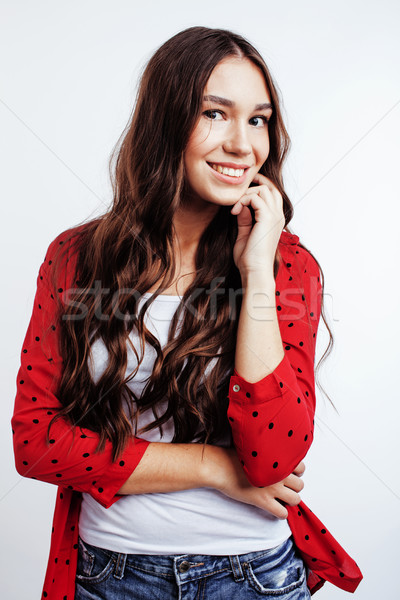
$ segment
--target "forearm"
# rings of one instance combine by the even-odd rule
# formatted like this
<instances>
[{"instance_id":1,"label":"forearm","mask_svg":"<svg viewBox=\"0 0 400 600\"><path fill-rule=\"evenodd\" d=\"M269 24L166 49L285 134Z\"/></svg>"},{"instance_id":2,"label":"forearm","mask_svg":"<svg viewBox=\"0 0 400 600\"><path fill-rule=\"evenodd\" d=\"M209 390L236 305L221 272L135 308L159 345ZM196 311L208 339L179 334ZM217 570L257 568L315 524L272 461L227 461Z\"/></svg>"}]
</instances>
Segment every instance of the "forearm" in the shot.
<instances>
[{"instance_id":1,"label":"forearm","mask_svg":"<svg viewBox=\"0 0 400 600\"><path fill-rule=\"evenodd\" d=\"M237 501L258 507L280 518L286 518L288 514L286 509L279 501L292 505L297 505L301 501L298 493L303 487L303 483L299 477L304 470L304 465L297 465L297 472L275 485L268 487L255 487L248 482L240 464L235 449L209 445L188 444L150 443L140 463L119 491L121 495L153 493L165 493L201 487L209 487L217 489L223 494Z\"/></svg>"},{"instance_id":2,"label":"forearm","mask_svg":"<svg viewBox=\"0 0 400 600\"><path fill-rule=\"evenodd\" d=\"M251 383L257 382L272 372L285 356L278 321L275 299L275 282L273 275L254 273L242 277L244 292L238 326L235 360L235 368L239 375Z\"/></svg>"},{"instance_id":3,"label":"forearm","mask_svg":"<svg viewBox=\"0 0 400 600\"><path fill-rule=\"evenodd\" d=\"M230 381L228 415L237 452L247 477L254 486L270 485L285 478L304 457L313 440L315 401L314 370L315 345L321 305L320 295L321 287L318 264L300 249L298 259L288 252L283 261L277 274L272 305L279 299L268 321L256 321L256 327L252 329L252 322L243 303L239 321L236 370ZM270 359L268 367L264 366L264 371L256 373L256 358L249 348L253 348L266 364ZM246 292L255 289L254 279L242 282ZM277 315L279 331L273 329ZM267 289L272 293L272 283L266 282ZM257 287L263 289L263 284L258 280ZM280 340L274 335L274 331L278 333Z\"/></svg>"},{"instance_id":4,"label":"forearm","mask_svg":"<svg viewBox=\"0 0 400 600\"><path fill-rule=\"evenodd\" d=\"M181 444L163 443L154 442L149 444L139 464L118 492L120 495L154 493L164 493L203 487L218 487L218 482L223 479L223 469L228 463L225 449L214 446L194 443Z\"/></svg>"}]
</instances>

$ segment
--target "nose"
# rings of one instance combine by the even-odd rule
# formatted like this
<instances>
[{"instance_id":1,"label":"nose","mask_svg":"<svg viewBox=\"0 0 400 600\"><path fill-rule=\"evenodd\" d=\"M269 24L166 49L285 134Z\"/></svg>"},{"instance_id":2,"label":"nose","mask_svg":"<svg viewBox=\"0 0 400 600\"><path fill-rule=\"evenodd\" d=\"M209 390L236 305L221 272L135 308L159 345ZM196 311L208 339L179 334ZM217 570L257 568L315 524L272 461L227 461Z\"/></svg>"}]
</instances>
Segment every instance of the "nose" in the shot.
<instances>
[{"instance_id":1,"label":"nose","mask_svg":"<svg viewBox=\"0 0 400 600\"><path fill-rule=\"evenodd\" d=\"M236 121L237 122L232 122L227 132L226 138L223 145L225 152L241 156L245 156L251 153L252 148L249 137L248 127L247 123Z\"/></svg>"}]
</instances>

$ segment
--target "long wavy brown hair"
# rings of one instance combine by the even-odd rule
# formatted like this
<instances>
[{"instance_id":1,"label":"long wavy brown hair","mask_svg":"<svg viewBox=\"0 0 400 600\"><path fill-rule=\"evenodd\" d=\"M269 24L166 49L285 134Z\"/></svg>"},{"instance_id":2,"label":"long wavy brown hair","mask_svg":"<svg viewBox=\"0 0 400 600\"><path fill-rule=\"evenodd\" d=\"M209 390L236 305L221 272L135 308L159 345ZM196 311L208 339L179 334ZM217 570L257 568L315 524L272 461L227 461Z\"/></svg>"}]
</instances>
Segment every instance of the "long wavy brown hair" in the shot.
<instances>
[{"instance_id":1,"label":"long wavy brown hair","mask_svg":"<svg viewBox=\"0 0 400 600\"><path fill-rule=\"evenodd\" d=\"M158 427L162 435L162 426L172 417L175 428L173 442L216 442L230 432L226 416L229 379L233 371L238 318L241 304L241 293L228 294L228 290L241 290L241 276L233 261L233 248L237 235L237 220L230 212L231 207L221 207L202 234L195 256L195 279L186 291L170 325L167 344L163 348L144 324L144 313L158 294L154 293L137 312L139 297L157 283L160 288L168 288L174 279L175 266L173 218L185 194L184 152L191 134L201 113L203 90L215 66L226 57L245 57L258 66L264 75L273 108L269 126L270 153L260 172L271 179L282 195L286 229L293 216L293 207L283 187L282 169L290 144L281 113L278 92L261 54L245 39L232 31L202 27L190 27L172 37L155 52L142 74L135 104L126 127L112 152L109 163L113 192L113 204L104 215L72 230L62 246L76 252L76 268L73 278L79 286L75 291L74 301L60 307L60 351L64 364L57 394L62 407L53 420L63 417L100 434L99 452L109 439L112 443L115 460L132 435L132 424L140 413L148 409L153 411L154 421L136 434ZM152 373L139 398L130 390L128 383L138 372L126 373L129 343L140 366L146 342L156 350L156 357ZM96 383L88 368L92 344L100 338L107 348L109 359L106 369ZM133 345L129 335L135 327L140 340L140 353ZM54 284L64 254L61 250L54 260ZM330 351L333 339L322 308L322 316L330 336L328 347L317 366ZM280 254L277 250L274 268L275 277L279 267ZM160 401L165 401L166 410L160 414ZM212 299L210 288L219 290ZM192 310L185 310L185 303L190 303ZM100 297L93 290L103 289ZM178 328L178 319L182 316L182 325ZM213 315L209 309L214 301Z\"/></svg>"}]
</instances>

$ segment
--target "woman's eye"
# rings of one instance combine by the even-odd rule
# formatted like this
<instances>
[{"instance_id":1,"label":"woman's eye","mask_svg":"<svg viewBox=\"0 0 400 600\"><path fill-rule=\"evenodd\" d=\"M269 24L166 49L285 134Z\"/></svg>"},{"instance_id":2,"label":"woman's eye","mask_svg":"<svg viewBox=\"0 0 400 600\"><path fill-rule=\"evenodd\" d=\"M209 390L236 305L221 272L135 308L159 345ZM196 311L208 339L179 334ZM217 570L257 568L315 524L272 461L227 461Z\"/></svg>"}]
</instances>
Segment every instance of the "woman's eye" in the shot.
<instances>
[{"instance_id":1,"label":"woman's eye","mask_svg":"<svg viewBox=\"0 0 400 600\"><path fill-rule=\"evenodd\" d=\"M259 124L255 126L260 127L261 127L268 124L269 119L267 117L263 116L255 116L257 117L253 117L250 121L259 121ZM260 122L261 120L261 124Z\"/></svg>"},{"instance_id":2,"label":"woman's eye","mask_svg":"<svg viewBox=\"0 0 400 600\"><path fill-rule=\"evenodd\" d=\"M207 117L212 120L220 120L215 117L218 115L222 118L222 115L220 111L214 110L205 110L203 114Z\"/></svg>"},{"instance_id":3,"label":"woman's eye","mask_svg":"<svg viewBox=\"0 0 400 600\"><path fill-rule=\"evenodd\" d=\"M254 117L250 118L250 123L254 125L258 128L268 125L269 118L262 115ZM207 118L214 121L221 120L223 119L223 113L218 110L207 110L202 113Z\"/></svg>"}]
</instances>

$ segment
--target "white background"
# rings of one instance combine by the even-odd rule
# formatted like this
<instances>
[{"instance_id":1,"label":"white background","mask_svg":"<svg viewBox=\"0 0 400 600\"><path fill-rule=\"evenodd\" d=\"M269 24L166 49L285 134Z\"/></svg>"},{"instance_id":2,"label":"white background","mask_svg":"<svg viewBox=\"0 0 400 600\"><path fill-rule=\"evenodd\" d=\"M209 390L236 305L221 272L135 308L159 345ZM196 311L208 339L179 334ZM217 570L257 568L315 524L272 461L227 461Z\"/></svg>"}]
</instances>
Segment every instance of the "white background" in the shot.
<instances>
[{"instance_id":1,"label":"white background","mask_svg":"<svg viewBox=\"0 0 400 600\"><path fill-rule=\"evenodd\" d=\"M0 42L1 195L2 321L2 387L0 515L1 523L0 597L9 600L39 600L46 566L55 493L53 486L19 477L14 468L10 427L21 349L32 308L37 272L49 244L56 235L91 215L103 212L111 199L107 168L108 157L129 116L139 72L158 46L180 30L195 24L232 29L248 38L262 52L282 93L285 120L293 143L284 179L296 211L291 226L322 264L326 282L325 308L335 337L335 350L321 368L320 380L339 411L338 416L320 393L315 442L308 455L303 498L359 564L365 576L354 596L363 600L399 598L397 581L400 492L397 457L399 453L399 263L398 222L399 184L400 46L398 36L400 5L394 0L279 1L220 0L153 2L75 0L67 2L2 0ZM345 598L348 594L327 583L316 595L321 600ZM319 357L327 342L323 323L319 335Z\"/></svg>"}]
</instances>

